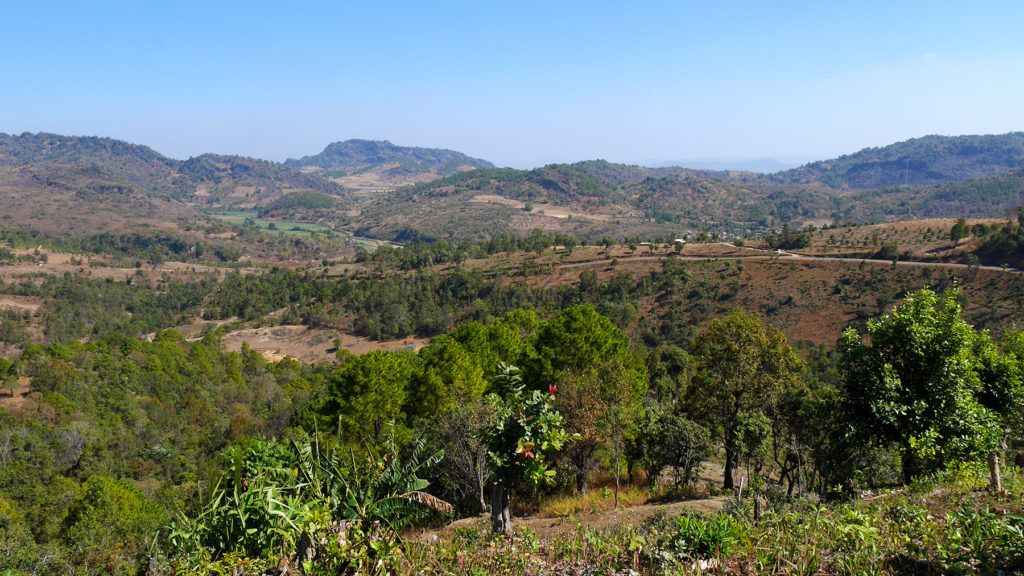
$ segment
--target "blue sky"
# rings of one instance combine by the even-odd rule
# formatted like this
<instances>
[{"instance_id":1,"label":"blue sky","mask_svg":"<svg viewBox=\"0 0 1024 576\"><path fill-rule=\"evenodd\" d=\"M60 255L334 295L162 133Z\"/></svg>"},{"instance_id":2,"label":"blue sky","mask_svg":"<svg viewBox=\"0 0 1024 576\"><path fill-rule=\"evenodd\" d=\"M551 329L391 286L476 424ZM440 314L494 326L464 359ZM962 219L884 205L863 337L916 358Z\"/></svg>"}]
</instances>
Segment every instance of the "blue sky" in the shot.
<instances>
[{"instance_id":1,"label":"blue sky","mask_svg":"<svg viewBox=\"0 0 1024 576\"><path fill-rule=\"evenodd\" d=\"M1024 2L822 2L442 2L52 2L37 0L0 6L0 79L0 133L44 132L109 136L143 144L178 159L213 151L278 160L319 152L329 142L351 138L388 139L397 144L449 148L514 167L590 159L645 163L679 159L775 157L824 158L927 134L1002 133L1024 129Z\"/></svg>"}]
</instances>

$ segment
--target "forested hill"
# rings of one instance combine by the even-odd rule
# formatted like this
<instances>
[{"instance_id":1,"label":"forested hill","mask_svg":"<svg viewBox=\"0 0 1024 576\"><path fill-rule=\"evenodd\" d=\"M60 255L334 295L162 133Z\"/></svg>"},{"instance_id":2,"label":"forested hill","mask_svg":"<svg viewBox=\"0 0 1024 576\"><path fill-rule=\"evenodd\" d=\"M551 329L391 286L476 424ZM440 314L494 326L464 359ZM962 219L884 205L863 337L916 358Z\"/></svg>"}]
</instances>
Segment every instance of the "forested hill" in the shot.
<instances>
[{"instance_id":1,"label":"forested hill","mask_svg":"<svg viewBox=\"0 0 1024 576\"><path fill-rule=\"evenodd\" d=\"M834 216L836 220L857 222L887 220L908 220L928 218L970 217L985 218L1002 217L1017 206L1024 206L1024 169L1019 169L1010 173L995 177L954 182L939 186L921 187L893 187L858 191L847 196Z\"/></svg>"},{"instance_id":2,"label":"forested hill","mask_svg":"<svg viewBox=\"0 0 1024 576\"><path fill-rule=\"evenodd\" d=\"M173 174L179 162L164 156L148 147L109 138L68 136L44 133L13 135L0 133L0 167L16 167L35 166L56 168L60 166L76 166L93 168L121 178L127 183L153 189L154 183L167 181Z\"/></svg>"},{"instance_id":3,"label":"forested hill","mask_svg":"<svg viewBox=\"0 0 1024 576\"><path fill-rule=\"evenodd\" d=\"M869 189L908 185L936 186L973 179L980 179L1003 175L1024 167L1024 131L998 135L939 136L933 135L912 139L882 147L867 148L853 154L809 164L802 167L765 177L766 181L789 185L820 184L833 189Z\"/></svg>"},{"instance_id":4,"label":"forested hill","mask_svg":"<svg viewBox=\"0 0 1024 576\"><path fill-rule=\"evenodd\" d=\"M155 193L202 205L234 205L270 201L287 193L300 190L314 191L335 196L344 196L344 187L314 174L306 174L278 163L238 156L207 154L181 161L166 157L147 147L109 138L67 136L43 133L18 135L0 134L0 168L8 169L0 177L4 181L24 182L24 178L16 178L14 172L35 174L34 185L40 188L50 187L58 180L62 188L73 190L86 188L98 179L142 197Z\"/></svg>"},{"instance_id":5,"label":"forested hill","mask_svg":"<svg viewBox=\"0 0 1024 576\"><path fill-rule=\"evenodd\" d=\"M314 167L330 171L344 171L365 170L386 165L389 170L401 172L423 172L441 176L446 176L460 172L480 168L492 168L493 164L485 160L470 157L460 152L442 149L398 146L388 141L376 141L351 139L346 141L330 143L320 154L285 161L285 165L293 168Z\"/></svg>"},{"instance_id":6,"label":"forested hill","mask_svg":"<svg viewBox=\"0 0 1024 576\"><path fill-rule=\"evenodd\" d=\"M343 198L346 192L341 185L314 174L307 174L278 163L245 157L205 154L185 161L178 168L176 182L186 197L207 194L206 198L227 203L238 200L248 202L269 202L295 191L312 191Z\"/></svg>"}]
</instances>

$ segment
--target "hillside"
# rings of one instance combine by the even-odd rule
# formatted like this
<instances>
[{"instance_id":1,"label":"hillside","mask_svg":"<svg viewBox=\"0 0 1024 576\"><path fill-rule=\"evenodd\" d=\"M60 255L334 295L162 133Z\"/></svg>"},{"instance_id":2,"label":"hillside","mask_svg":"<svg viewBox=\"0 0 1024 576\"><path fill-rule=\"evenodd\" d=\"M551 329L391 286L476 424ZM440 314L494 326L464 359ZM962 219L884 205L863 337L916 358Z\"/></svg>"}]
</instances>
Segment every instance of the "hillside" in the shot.
<instances>
[{"instance_id":1,"label":"hillside","mask_svg":"<svg viewBox=\"0 0 1024 576\"><path fill-rule=\"evenodd\" d=\"M441 531L408 535L407 551L424 542L440 554L435 536L458 539L459 556L444 553L429 562L457 559L444 573L461 573L494 545L511 546L564 571L563 544L542 545L539 538L571 538L614 555L644 534L643 546L657 546L665 533L681 542L703 526L685 511L728 509L721 531L757 515L757 505L777 512L743 527L743 535L805 518L828 531L815 539L848 550L844 534L896 530L904 518L935 519L927 534L946 534L959 552L965 523L991 531L993 566L1018 567L1022 480L1012 467L1005 475L1007 493L983 490L989 480L979 459L955 478L923 476L891 497L907 498L906 513L872 497L861 514L828 502L899 483L898 449L864 442L837 444L857 423L841 401L847 370L832 350L844 329L861 329L920 288L959 287L965 330L986 330L1004 343L1007 370L1018 370L1020 335L1001 336L1024 318L1024 285L1017 270L951 263L817 258L730 244L573 246L564 238L535 233L476 244L414 243L344 262L319 261L293 266L110 265L98 258L0 243L0 492L0 570L63 574L112 566L122 573L141 573L149 564L194 566L194 574L209 574L211 564L239 574L263 573L290 561L296 537L234 553L194 551L288 529L286 509L267 508L269 490L286 495L292 507L321 466L305 458L320 449L332 463L350 459L355 465L330 473L357 486L390 486L361 473L388 480L416 472L417 501L440 502L464 519ZM459 444L492 421L482 396L498 388L504 364L521 366L538 402L559 402L557 424L580 438L549 463L559 483L517 494L516 540L488 539L475 516L488 481L457 471L461 457L487 453ZM709 431L730 417L707 407L722 385L707 366L703 340L718 322L742 321L741 308L781 344L777 352L793 358L785 389L774 390L759 414L766 434L764 467L752 478L768 487L747 487L748 506L737 506L725 483L745 471L722 465L723 442ZM887 226L827 230L850 255L873 240L907 242L926 250L945 244L949 220L912 230ZM612 511L613 473L622 471L598 455L615 448L604 429L594 424L613 404L640 407L628 417L638 432L626 447L632 468ZM694 473L672 468L676 457L657 448L677 437L671 422L699 434ZM618 401L589 390L606 373L631 397ZM888 557L863 557L864 567L904 562L902 535ZM525 422L549 422L529 412L512 396L508 413ZM975 507L966 498L984 498L998 513ZM924 498L944 499L937 510L924 511ZM631 550L618 563L643 568ZM814 506L789 499L789 494L813 498ZM422 468L415 458L441 452ZM233 529L242 514L251 532ZM754 343L715 348L741 352ZM787 549L807 543L804 531ZM294 199L304 207L323 198ZM513 558L511 547L493 558ZM592 530L615 525L622 533Z\"/></svg>"},{"instance_id":2,"label":"hillside","mask_svg":"<svg viewBox=\"0 0 1024 576\"><path fill-rule=\"evenodd\" d=\"M209 205L250 207L262 202L270 202L295 191L311 191L340 198L345 198L345 189L340 185L317 175L303 173L278 163L244 157L205 154L185 161L178 166L173 182L184 198L190 201Z\"/></svg>"},{"instance_id":3,"label":"hillside","mask_svg":"<svg viewBox=\"0 0 1024 576\"><path fill-rule=\"evenodd\" d=\"M221 221L209 219L204 211L230 209L254 210L262 203L268 204L299 193L319 194L340 205L349 201L341 185L270 162L235 156L204 155L184 161L167 158L147 147L107 138L79 137L28 133L17 136L0 134L0 229L9 229L22 242L33 241L66 249L100 251L116 258L128 257L155 262L168 258L191 261L231 261L242 257L288 259L303 253L304 258L318 257L319 252L336 256L353 250L324 237L314 242L249 231L233 231ZM292 237L300 223L284 223Z\"/></svg>"},{"instance_id":4,"label":"hillside","mask_svg":"<svg viewBox=\"0 0 1024 576\"><path fill-rule=\"evenodd\" d=\"M283 164L239 156L206 154L182 161L167 158L149 148L112 139L44 134L0 135L0 207L5 208L0 226L27 225L47 233L74 237L140 225L175 228L213 213L236 224L258 217L252 223L261 229L295 231L310 223L316 230L402 241L413 239L485 239L508 234L527 234L534 229L596 241L605 237L653 239L705 233L727 239L755 235L788 223L799 227L837 222L879 222L922 218L1003 217L1007 210L1024 203L1024 132L998 136L926 137L861 152L770 176L734 171L691 170L677 167L650 168L596 160L524 170L492 167L489 163L447 150L401 147L390 143L355 140L331 144L320 154ZM916 185L859 188L890 181L898 164L901 178ZM962 180L982 173L987 177Z\"/></svg>"},{"instance_id":5,"label":"hillside","mask_svg":"<svg viewBox=\"0 0 1024 576\"><path fill-rule=\"evenodd\" d=\"M943 136L933 135L912 139L882 147L867 148L855 153L834 159L811 163L802 167L765 177L765 181L790 185L820 184L833 189L853 189L860 190L901 186L933 186L1003 175L1024 167L1024 131L997 135Z\"/></svg>"},{"instance_id":6,"label":"hillside","mask_svg":"<svg viewBox=\"0 0 1024 576\"><path fill-rule=\"evenodd\" d=\"M34 134L26 133L21 135L0 134L0 167L8 168L7 175L26 170L36 175L36 187L56 185L74 188L87 185L90 180L100 178L132 190L135 195L158 194L184 201L210 205L253 204L260 201L267 201L296 190L308 190L341 197L345 190L337 184L312 174L305 174L277 163L237 156L206 154L183 161L168 158L147 147L107 138L64 136L44 133Z\"/></svg>"},{"instance_id":7,"label":"hillside","mask_svg":"<svg viewBox=\"0 0 1024 576\"><path fill-rule=\"evenodd\" d=\"M1024 169L1019 169L1005 175L950 183L939 186L915 187L891 187L852 192L844 197L835 214L836 221L855 221L911 220L925 218L951 218L962 217L989 218L1005 216L1010 209L1024 205Z\"/></svg>"},{"instance_id":8,"label":"hillside","mask_svg":"<svg viewBox=\"0 0 1024 576\"><path fill-rule=\"evenodd\" d=\"M392 190L400 186L433 180L466 171L483 168L493 168L493 164L485 160L470 157L462 153L444 149L399 146L387 141L376 141L351 139L329 144L320 154L285 161L286 166L308 172L317 172L355 190Z\"/></svg>"}]
</instances>

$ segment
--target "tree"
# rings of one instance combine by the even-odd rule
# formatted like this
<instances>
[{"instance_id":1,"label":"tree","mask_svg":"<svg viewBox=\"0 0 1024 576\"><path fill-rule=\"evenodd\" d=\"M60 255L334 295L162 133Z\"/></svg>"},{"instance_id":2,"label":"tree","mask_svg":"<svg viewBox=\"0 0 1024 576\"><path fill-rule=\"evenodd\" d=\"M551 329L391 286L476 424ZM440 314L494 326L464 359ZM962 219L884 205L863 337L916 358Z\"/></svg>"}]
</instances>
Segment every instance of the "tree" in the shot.
<instances>
[{"instance_id":1,"label":"tree","mask_svg":"<svg viewBox=\"0 0 1024 576\"><path fill-rule=\"evenodd\" d=\"M551 398L556 392L553 386L547 395L537 390L527 392L518 371L514 366L504 365L495 387L506 395L491 394L488 398L493 411L490 423L480 431L480 436L488 450L488 456L494 472L491 513L493 532L507 535L511 533L511 521L509 509L511 491L524 483L548 483L553 481L556 472L545 464L546 456L561 449L571 437L563 428L561 415L553 408Z\"/></svg>"},{"instance_id":2,"label":"tree","mask_svg":"<svg viewBox=\"0 0 1024 576\"><path fill-rule=\"evenodd\" d=\"M772 439L772 424L767 416L760 412L740 413L737 424L737 444L738 450L744 461L747 471L747 485L751 484L751 468L753 464L755 474L759 474L763 464L763 459L768 454Z\"/></svg>"},{"instance_id":3,"label":"tree","mask_svg":"<svg viewBox=\"0 0 1024 576\"><path fill-rule=\"evenodd\" d=\"M689 484L702 463L711 454L712 442L711 435L707 428L675 411L670 406L663 404L651 404L638 421L636 437L631 447L634 454L648 471L651 485L655 485L662 470L667 466L671 468L677 490L683 484Z\"/></svg>"},{"instance_id":4,"label":"tree","mask_svg":"<svg viewBox=\"0 0 1024 576\"><path fill-rule=\"evenodd\" d=\"M739 418L742 413L763 412L783 389L797 385L802 362L779 329L762 323L759 318L740 309L736 309L727 316L712 320L696 339L694 345L698 378L703 381L694 391L695 401L704 422L710 427L719 427L719 434L724 442L726 457L723 487L730 490L734 487L733 473L740 453L738 430Z\"/></svg>"},{"instance_id":5,"label":"tree","mask_svg":"<svg viewBox=\"0 0 1024 576\"><path fill-rule=\"evenodd\" d=\"M646 380L646 368L641 360L631 352L629 338L607 318L597 313L591 304L568 307L549 321L543 324L537 332L535 345L537 357L531 364L528 374L535 388L543 390L552 384L556 386L568 375L574 376L588 373L596 376L616 365L624 369L623 377L630 379L629 386L638 386Z\"/></svg>"},{"instance_id":6,"label":"tree","mask_svg":"<svg viewBox=\"0 0 1024 576\"><path fill-rule=\"evenodd\" d=\"M987 333L981 333L977 339L974 352L977 358L977 370L982 383L982 388L978 396L979 403L996 416L1003 435L997 447L990 448L988 459L990 470L992 487L997 490L1002 490L1000 471L1000 459L1004 457L1010 438L1015 435L1019 438L1024 432L1024 330L1012 330L1004 335L1000 351Z\"/></svg>"},{"instance_id":7,"label":"tree","mask_svg":"<svg viewBox=\"0 0 1024 576\"><path fill-rule=\"evenodd\" d=\"M364 439L373 439L380 435L384 424L390 421L400 423L404 416L402 409L408 392L407 387L417 358L410 352L392 352L377 350L352 358L332 373L329 382L333 402L328 404L329 411L339 416L342 434L350 441L355 442Z\"/></svg>"},{"instance_id":8,"label":"tree","mask_svg":"<svg viewBox=\"0 0 1024 576\"><path fill-rule=\"evenodd\" d=\"M430 345L421 350L419 356L421 363L420 369L413 375L405 411L409 416L427 416L433 413L446 413L459 404L471 399L478 399L482 397L487 384L484 378L484 373L476 356L467 352L458 341L447 335L441 335L433 340Z\"/></svg>"},{"instance_id":9,"label":"tree","mask_svg":"<svg viewBox=\"0 0 1024 576\"><path fill-rule=\"evenodd\" d=\"M491 415L490 406L480 399L471 399L442 414L437 414L427 422L427 433L432 437L435 444L444 451L445 457L438 465L438 473L450 490L461 500L471 496L475 498L481 512L487 510L486 487L494 474L488 461L488 448L482 441L478 433L490 421Z\"/></svg>"},{"instance_id":10,"label":"tree","mask_svg":"<svg viewBox=\"0 0 1024 576\"><path fill-rule=\"evenodd\" d=\"M565 456L576 470L577 487L582 494L586 492L588 479L596 463L595 457L598 451L612 436L613 429L622 427L613 420L622 418L623 414L638 413L641 400L646 392L646 365L631 351L628 337L607 318L597 313L591 305L568 308L541 327L537 332L536 354L531 375L536 387L561 390L556 407L564 417L567 429L580 435L580 440L566 451ZM624 434L628 431L623 428L618 431Z\"/></svg>"},{"instance_id":11,"label":"tree","mask_svg":"<svg viewBox=\"0 0 1024 576\"><path fill-rule=\"evenodd\" d=\"M985 387L979 373L975 347L978 343L978 334L962 317L958 290L949 290L941 296L930 290L921 290L910 295L889 314L868 322L866 343L853 327L845 331L840 343L845 408L856 434L867 440L898 445L901 453L903 481L909 482L913 476L939 469L950 461L981 456L998 444L1001 433L997 416L978 401Z\"/></svg>"},{"instance_id":12,"label":"tree","mask_svg":"<svg viewBox=\"0 0 1024 576\"><path fill-rule=\"evenodd\" d=\"M104 569L114 573L138 573L144 565L149 535L153 534L169 520L162 508L129 484L94 475L82 485L82 492L69 506L63 522L62 538L66 546L75 550L86 567L98 571Z\"/></svg>"},{"instance_id":13,"label":"tree","mask_svg":"<svg viewBox=\"0 0 1024 576\"><path fill-rule=\"evenodd\" d=\"M953 242L957 242L968 235L969 229L964 218L959 218L952 227L950 233L950 240Z\"/></svg>"}]
</instances>

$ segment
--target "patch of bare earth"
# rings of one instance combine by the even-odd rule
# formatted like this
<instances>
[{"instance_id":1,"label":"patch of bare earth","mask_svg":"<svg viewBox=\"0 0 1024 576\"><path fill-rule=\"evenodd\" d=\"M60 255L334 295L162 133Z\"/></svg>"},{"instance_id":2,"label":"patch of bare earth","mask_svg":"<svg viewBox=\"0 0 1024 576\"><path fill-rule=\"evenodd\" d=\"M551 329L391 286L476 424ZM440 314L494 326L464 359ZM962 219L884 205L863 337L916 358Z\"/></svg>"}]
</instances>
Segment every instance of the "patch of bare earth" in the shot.
<instances>
[{"instance_id":1,"label":"patch of bare earth","mask_svg":"<svg viewBox=\"0 0 1024 576\"><path fill-rule=\"evenodd\" d=\"M223 338L224 347L230 351L240 351L245 341L252 350L260 353L269 361L275 361L289 357L305 363L315 363L334 360L336 351L335 340L339 341L340 348L357 355L376 350L386 350L391 351L408 350L417 351L428 343L429 339L411 337L397 340L383 341L376 341L334 330L318 328L309 328L299 325L283 325L279 326L244 329L230 332Z\"/></svg>"},{"instance_id":2,"label":"patch of bare earth","mask_svg":"<svg viewBox=\"0 0 1024 576\"><path fill-rule=\"evenodd\" d=\"M4 295L0 295L0 310L8 310L18 312L23 312L34 313L38 310L42 303L41 299L30 297L24 297Z\"/></svg>"},{"instance_id":3,"label":"patch of bare earth","mask_svg":"<svg viewBox=\"0 0 1024 576\"><path fill-rule=\"evenodd\" d=\"M16 384L11 388L0 388L0 408L11 410L19 409L25 402L26 398L32 391L30 385L31 379L23 376L18 378Z\"/></svg>"},{"instance_id":4,"label":"patch of bare earth","mask_svg":"<svg viewBox=\"0 0 1024 576\"><path fill-rule=\"evenodd\" d=\"M620 508L607 511L563 517L554 517L534 515L512 519L513 529L525 526L542 538L551 538L560 534L571 532L579 527L599 529L613 528L639 524L657 513L662 512L669 516L675 516L686 510L710 514L720 511L729 497L725 496L712 497L661 503L652 503ZM450 537L458 528L473 528L485 532L490 530L490 514L482 514L475 517L465 518L454 522L438 531L425 531L415 536L417 541L427 541L435 537L442 538Z\"/></svg>"},{"instance_id":5,"label":"patch of bare earth","mask_svg":"<svg viewBox=\"0 0 1024 576\"><path fill-rule=\"evenodd\" d=\"M213 271L223 276L227 269L197 264L177 262L165 262L156 267L146 264L139 267L117 267L104 264L102 258L51 251L44 249L33 250L17 249L11 251L19 256L30 254L39 259L31 262L19 262L7 265L0 265L0 280L9 282L31 276L48 275L59 276L69 272L72 276L99 279L111 278L120 281L142 274L151 281L161 279L166 274L175 279L184 279L205 275ZM249 274L259 272L256 268L237 269L241 274Z\"/></svg>"}]
</instances>

